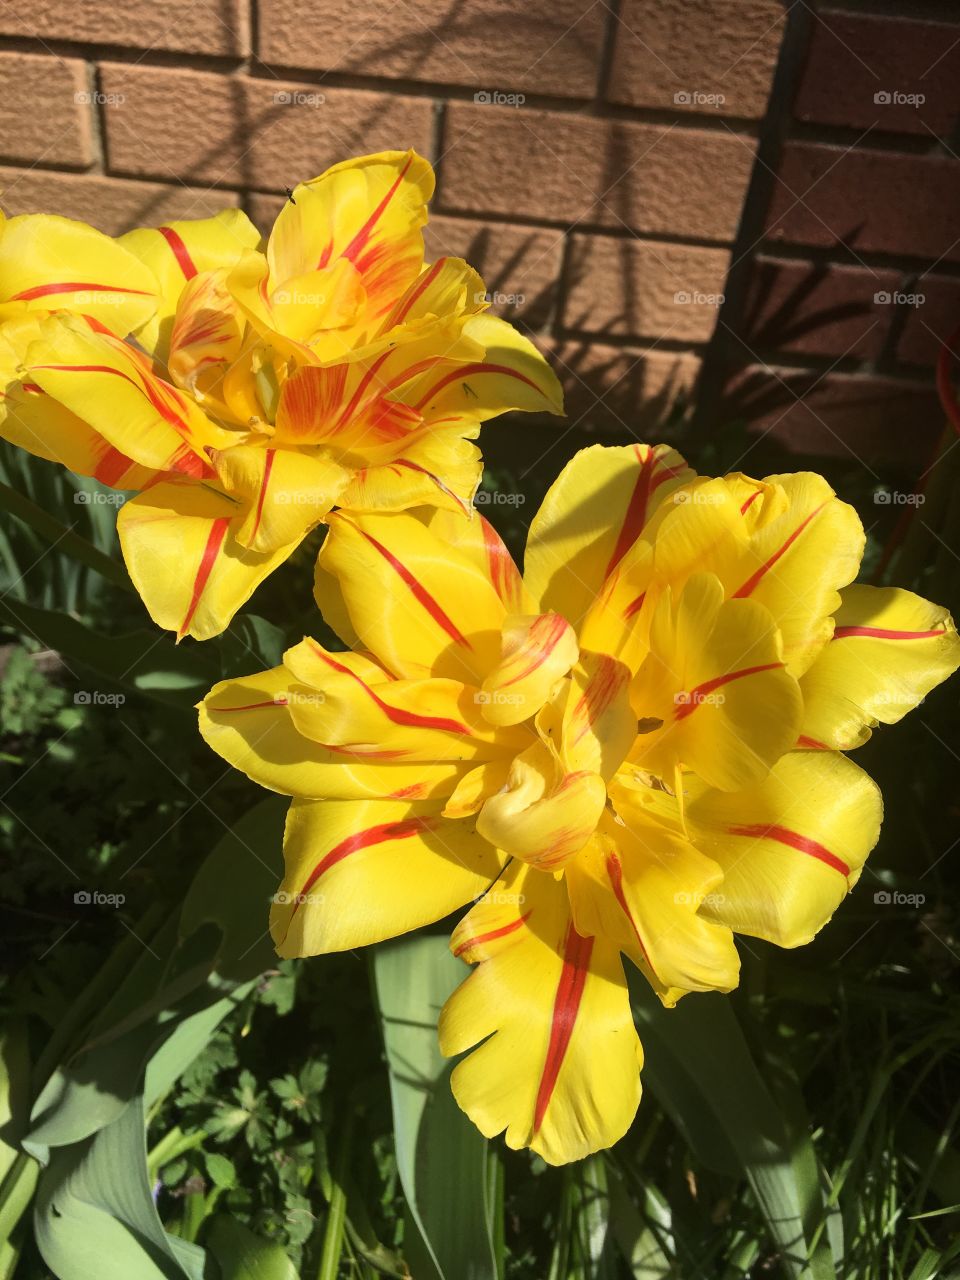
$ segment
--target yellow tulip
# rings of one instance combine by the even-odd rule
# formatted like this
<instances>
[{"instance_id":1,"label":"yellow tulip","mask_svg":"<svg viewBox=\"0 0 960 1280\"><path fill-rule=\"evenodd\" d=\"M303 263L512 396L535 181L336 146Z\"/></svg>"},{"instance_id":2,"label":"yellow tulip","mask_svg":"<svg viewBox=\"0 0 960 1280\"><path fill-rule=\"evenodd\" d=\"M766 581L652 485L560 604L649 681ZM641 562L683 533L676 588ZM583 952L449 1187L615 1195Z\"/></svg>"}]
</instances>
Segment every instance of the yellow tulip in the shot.
<instances>
[{"instance_id":1,"label":"yellow tulip","mask_svg":"<svg viewBox=\"0 0 960 1280\"><path fill-rule=\"evenodd\" d=\"M153 619L162 627L201 639L220 633L257 587L334 508L392 511L429 503L458 509L471 501L482 467L474 440L483 421L510 409L561 413L558 381L532 345L508 324L487 314L483 281L464 261L446 257L426 266L422 231L434 181L429 163L413 152L384 152L340 164L292 191L264 247L245 214L231 209L208 219L135 230L115 241L82 224L40 214L10 219L0 228L0 436L114 487L141 490L119 513L118 528L127 568Z\"/></svg>"},{"instance_id":2,"label":"yellow tulip","mask_svg":"<svg viewBox=\"0 0 960 1280\"><path fill-rule=\"evenodd\" d=\"M273 671L216 685L200 708L201 731L215 751L260 784L293 797L285 836L285 873L270 924L280 955L312 955L373 943L437 920L474 900L452 937L453 952L476 967L441 1012L438 1034L445 1054L469 1053L452 1072L455 1097L484 1133L564 1163L615 1142L630 1124L639 1100L641 1058L620 957L638 966L669 1009L686 991L731 990L739 980L735 932L793 947L812 939L853 886L880 830L881 804L876 785L839 750L858 745L878 721L897 719L960 664L960 643L947 612L906 592L855 586L865 536L857 515L816 475L696 477L669 447L594 448L578 453L556 481L530 527L523 578L483 517L445 509L333 515L318 569L329 617L353 651L335 653L306 638Z\"/></svg>"}]
</instances>

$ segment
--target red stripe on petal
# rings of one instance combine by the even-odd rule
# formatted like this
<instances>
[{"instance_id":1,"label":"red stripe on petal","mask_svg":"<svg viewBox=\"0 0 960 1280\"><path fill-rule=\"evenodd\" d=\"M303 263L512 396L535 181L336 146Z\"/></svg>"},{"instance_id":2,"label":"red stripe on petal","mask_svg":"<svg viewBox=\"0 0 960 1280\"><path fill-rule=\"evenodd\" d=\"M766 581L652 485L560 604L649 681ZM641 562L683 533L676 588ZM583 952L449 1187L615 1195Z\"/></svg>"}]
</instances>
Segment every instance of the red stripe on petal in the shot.
<instances>
[{"instance_id":1,"label":"red stripe on petal","mask_svg":"<svg viewBox=\"0 0 960 1280\"><path fill-rule=\"evenodd\" d=\"M864 626L849 626L836 628L833 635L833 640L852 637L869 638L887 640L907 640L933 638L945 634L945 630L941 629L917 632L883 629Z\"/></svg>"},{"instance_id":2,"label":"red stripe on petal","mask_svg":"<svg viewBox=\"0 0 960 1280\"><path fill-rule=\"evenodd\" d=\"M283 707L287 705L287 699L282 697L276 699L249 704L245 704L229 707L210 707L211 713L230 713L247 711L271 707Z\"/></svg>"},{"instance_id":3,"label":"red stripe on petal","mask_svg":"<svg viewBox=\"0 0 960 1280\"><path fill-rule=\"evenodd\" d=\"M804 749L829 750L828 745L807 735L800 735L797 740L797 747Z\"/></svg>"},{"instance_id":4,"label":"red stripe on petal","mask_svg":"<svg viewBox=\"0 0 960 1280\"><path fill-rule=\"evenodd\" d=\"M760 839L769 838L815 858L837 871L845 877L850 876L850 866L816 840L776 824L767 825L759 824L737 826L728 828L729 834Z\"/></svg>"},{"instance_id":5,"label":"red stripe on petal","mask_svg":"<svg viewBox=\"0 0 960 1280\"><path fill-rule=\"evenodd\" d=\"M554 1090L573 1032L585 987L594 939L581 936L570 923L564 942L563 964L553 1006L550 1034L544 1066L536 1097L533 1128L535 1134L539 1131Z\"/></svg>"},{"instance_id":6,"label":"red stripe on petal","mask_svg":"<svg viewBox=\"0 0 960 1280\"><path fill-rule=\"evenodd\" d=\"M691 714L712 692L730 682L769 670L778 669L785 665L781 662L772 662L742 669L713 678L700 684L686 694L685 700L678 703L674 715L675 720L680 720Z\"/></svg>"},{"instance_id":7,"label":"red stripe on petal","mask_svg":"<svg viewBox=\"0 0 960 1280\"><path fill-rule=\"evenodd\" d=\"M221 517L213 521L203 553L200 566L195 578L190 602L179 632L181 638L186 634L194 616L227 532L230 521L230 517Z\"/></svg>"},{"instance_id":8,"label":"red stripe on petal","mask_svg":"<svg viewBox=\"0 0 960 1280\"><path fill-rule=\"evenodd\" d=\"M388 719L397 724L425 729L433 729L463 735L470 735L470 728L464 723L451 718L422 715L395 707L387 703L358 675L347 667L337 662L329 655L320 650L316 645L310 645L316 654L338 672L349 676L354 679Z\"/></svg>"},{"instance_id":9,"label":"red stripe on petal","mask_svg":"<svg viewBox=\"0 0 960 1280\"><path fill-rule=\"evenodd\" d=\"M367 220L344 250L341 256L356 264L356 259L366 246L373 231L399 187L412 161L412 156L406 162L392 185Z\"/></svg>"},{"instance_id":10,"label":"red stripe on petal","mask_svg":"<svg viewBox=\"0 0 960 1280\"><path fill-rule=\"evenodd\" d=\"M267 448L263 475L259 492L254 525L251 536L251 541L256 537L260 527L266 493L271 473L276 450Z\"/></svg>"},{"instance_id":11,"label":"red stripe on petal","mask_svg":"<svg viewBox=\"0 0 960 1280\"><path fill-rule=\"evenodd\" d=\"M656 462L653 451L649 450L640 461L640 471L634 486L612 555L606 569L604 577L608 577L630 546L635 542L646 522L647 512ZM640 447L636 445L635 450L639 459Z\"/></svg>"},{"instance_id":12,"label":"red stripe on petal","mask_svg":"<svg viewBox=\"0 0 960 1280\"><path fill-rule=\"evenodd\" d=\"M132 289L121 286L87 282L56 282L29 288L13 296L10 301L28 301L49 296L76 292L113 293L142 296L150 296L147 291Z\"/></svg>"},{"instance_id":13,"label":"red stripe on petal","mask_svg":"<svg viewBox=\"0 0 960 1280\"><path fill-rule=\"evenodd\" d=\"M415 284L411 293L408 297L400 306L396 314L392 319L393 324L400 324L411 308L433 282L439 274L447 260L445 257L440 257L428 271L423 274Z\"/></svg>"},{"instance_id":14,"label":"red stripe on petal","mask_svg":"<svg viewBox=\"0 0 960 1280\"><path fill-rule=\"evenodd\" d=\"M732 598L744 598L749 596L756 588L766 574L786 552L812 521L827 504L825 502L816 508L797 526L768 560L755 571L741 586L734 594Z\"/></svg>"},{"instance_id":15,"label":"red stripe on petal","mask_svg":"<svg viewBox=\"0 0 960 1280\"><path fill-rule=\"evenodd\" d=\"M522 926L530 914L529 910L516 919L503 926L479 935L469 937L457 946L453 953L455 957L459 957L466 951L483 944L511 934Z\"/></svg>"},{"instance_id":16,"label":"red stripe on petal","mask_svg":"<svg viewBox=\"0 0 960 1280\"><path fill-rule=\"evenodd\" d=\"M568 630L569 625L563 617L557 614L551 615L540 615L531 625L524 647L537 643L540 647L533 658L521 671L503 683L504 688L517 683L532 675L550 656Z\"/></svg>"},{"instance_id":17,"label":"red stripe on petal","mask_svg":"<svg viewBox=\"0 0 960 1280\"><path fill-rule=\"evenodd\" d=\"M186 245L180 236L172 227L162 226L157 229L169 246L175 257L182 273L187 281L197 275L197 269Z\"/></svg>"},{"instance_id":18,"label":"red stripe on petal","mask_svg":"<svg viewBox=\"0 0 960 1280\"><path fill-rule=\"evenodd\" d=\"M381 543L366 531L358 529L361 534L378 552L398 575L421 606L426 610L441 629L456 643L468 649L472 648L470 642L460 631L438 603L415 577L409 569Z\"/></svg>"},{"instance_id":19,"label":"red stripe on petal","mask_svg":"<svg viewBox=\"0 0 960 1280\"><path fill-rule=\"evenodd\" d=\"M544 394L535 382L517 371L506 366L479 362L462 366L449 373L439 380L417 404L413 406L418 412L423 410L424 406L440 391L449 384L466 378L474 374L499 374L519 380L539 393Z\"/></svg>"},{"instance_id":20,"label":"red stripe on petal","mask_svg":"<svg viewBox=\"0 0 960 1280\"><path fill-rule=\"evenodd\" d=\"M425 817L417 817L379 824L346 837L325 854L313 869L299 891L291 917L291 921L303 899L321 876L332 867L352 854L381 843L404 839L420 833L430 826L432 819Z\"/></svg>"},{"instance_id":21,"label":"red stripe on petal","mask_svg":"<svg viewBox=\"0 0 960 1280\"><path fill-rule=\"evenodd\" d=\"M646 963L653 968L647 951L642 938L627 901L623 886L622 865L618 856L614 853L609 853L606 858L606 868L614 895L621 909L629 922Z\"/></svg>"}]
</instances>

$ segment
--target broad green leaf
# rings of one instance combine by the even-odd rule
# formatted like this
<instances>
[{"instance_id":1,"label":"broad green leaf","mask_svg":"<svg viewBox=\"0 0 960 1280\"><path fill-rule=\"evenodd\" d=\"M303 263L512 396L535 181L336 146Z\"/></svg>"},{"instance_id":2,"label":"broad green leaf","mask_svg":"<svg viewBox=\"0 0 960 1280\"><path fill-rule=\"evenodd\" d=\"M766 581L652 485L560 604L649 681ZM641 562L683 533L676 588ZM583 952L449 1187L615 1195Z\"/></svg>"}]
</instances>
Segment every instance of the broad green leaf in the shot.
<instances>
[{"instance_id":1,"label":"broad green leaf","mask_svg":"<svg viewBox=\"0 0 960 1280\"><path fill-rule=\"evenodd\" d=\"M280 1246L257 1236L242 1224L226 1215L216 1215L211 1221L205 1237L208 1250L219 1265L221 1280L298 1280L297 1271Z\"/></svg>"},{"instance_id":2,"label":"broad green leaf","mask_svg":"<svg viewBox=\"0 0 960 1280\"><path fill-rule=\"evenodd\" d=\"M411 1220L418 1238L403 1248L415 1280L499 1280L503 1259L495 1244L495 1221L502 1213L502 1205L490 1193L499 1183L491 1174L491 1162L497 1158L492 1148L456 1105L449 1084L451 1065L438 1052L436 1025L441 1006L469 971L449 953L446 937L435 935L406 937L374 949L373 970L388 1064L398 1170Z\"/></svg>"},{"instance_id":3,"label":"broad green leaf","mask_svg":"<svg viewBox=\"0 0 960 1280\"><path fill-rule=\"evenodd\" d=\"M824 1212L817 1162L806 1134L791 1132L749 1050L729 998L718 995L690 994L673 1009L664 1010L642 979L631 983L635 1014L645 1052L644 1080L682 1130L699 1159L722 1172L731 1172L727 1162L730 1156L749 1181L787 1275L798 1280L834 1280L836 1273L824 1234L810 1257L811 1226Z\"/></svg>"},{"instance_id":4,"label":"broad green leaf","mask_svg":"<svg viewBox=\"0 0 960 1280\"><path fill-rule=\"evenodd\" d=\"M36 1240L45 1263L59 1280L166 1280L199 1280L203 1273L203 1252L181 1241L173 1242L163 1229L153 1201L147 1175L143 1104L138 1096L91 1139L53 1152L50 1164L40 1178L34 1216Z\"/></svg>"}]
</instances>

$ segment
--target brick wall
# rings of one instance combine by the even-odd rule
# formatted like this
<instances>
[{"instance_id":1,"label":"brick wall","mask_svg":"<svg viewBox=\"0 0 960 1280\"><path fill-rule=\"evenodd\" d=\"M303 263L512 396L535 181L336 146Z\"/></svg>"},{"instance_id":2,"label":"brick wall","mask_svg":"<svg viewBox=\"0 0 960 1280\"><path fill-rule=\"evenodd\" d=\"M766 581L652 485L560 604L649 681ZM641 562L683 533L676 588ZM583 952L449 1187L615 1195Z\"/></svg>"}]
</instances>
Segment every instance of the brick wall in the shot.
<instances>
[{"instance_id":1,"label":"brick wall","mask_svg":"<svg viewBox=\"0 0 960 1280\"><path fill-rule=\"evenodd\" d=\"M947 4L907 4L814 11L797 0L526 0L433 0L429 5L371 0L6 0L0 9L0 199L9 213L49 208L113 231L238 203L267 229L287 187L354 153L413 145L436 164L439 188L428 233L430 252L467 255L484 273L495 306L548 344L567 388L566 453L589 431L622 436L650 430L702 382L700 426L714 432L733 420L787 448L888 453L912 415L927 415L916 429L935 433L940 421L930 401L929 365L960 307L960 247L953 237L960 184L955 136L960 30ZM922 307L901 300L910 293L926 297Z\"/></svg>"}]
</instances>

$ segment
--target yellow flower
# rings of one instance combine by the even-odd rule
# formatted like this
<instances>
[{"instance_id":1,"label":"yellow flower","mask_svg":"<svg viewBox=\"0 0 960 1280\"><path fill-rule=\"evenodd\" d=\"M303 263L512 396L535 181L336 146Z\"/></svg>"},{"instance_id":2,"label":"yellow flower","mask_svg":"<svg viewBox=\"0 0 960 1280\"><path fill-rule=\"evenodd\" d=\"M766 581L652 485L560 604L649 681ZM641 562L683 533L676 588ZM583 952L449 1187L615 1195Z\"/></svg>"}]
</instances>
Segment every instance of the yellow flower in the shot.
<instances>
[{"instance_id":1,"label":"yellow flower","mask_svg":"<svg viewBox=\"0 0 960 1280\"><path fill-rule=\"evenodd\" d=\"M213 749L260 784L293 796L285 836L285 875L270 924L281 955L312 955L375 942L434 921L475 899L453 936L452 950L477 968L449 1000L439 1020L440 1046L449 1056L471 1050L452 1073L455 1096L484 1134L532 1148L553 1164L576 1159L618 1140L630 1123L639 1099L640 1052L620 956L637 965L669 1008L687 991L732 989L738 981L737 931L790 947L812 939L856 882L882 820L878 788L841 750L858 745L878 721L895 721L960 664L960 643L947 613L907 592L851 586L865 542L859 517L816 474L700 479L668 447L597 448L579 453L556 481L530 527L523 579L496 534L480 516L445 510L334 515L319 561L330 617L353 651L333 654L309 639L291 649L278 669L217 685L201 706L201 730Z\"/></svg>"},{"instance_id":2,"label":"yellow flower","mask_svg":"<svg viewBox=\"0 0 960 1280\"><path fill-rule=\"evenodd\" d=\"M230 209L213 218L133 231L115 241L82 224L43 215L12 218L0 231L0 434L22 447L118 488L142 490L119 514L118 527L127 568L156 623L200 639L220 633L256 588L334 508L397 510L428 503L457 509L470 501L480 479L480 454L472 442L484 420L511 409L561 413L558 381L534 347L508 324L487 314L483 281L463 260L447 258L425 265L422 229L435 180L429 163L411 151L381 153L340 164L293 191L264 246L244 213Z\"/></svg>"}]
</instances>

